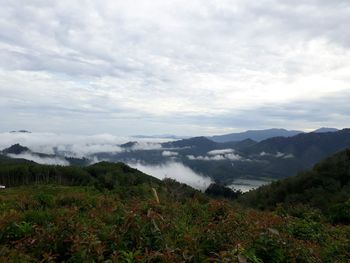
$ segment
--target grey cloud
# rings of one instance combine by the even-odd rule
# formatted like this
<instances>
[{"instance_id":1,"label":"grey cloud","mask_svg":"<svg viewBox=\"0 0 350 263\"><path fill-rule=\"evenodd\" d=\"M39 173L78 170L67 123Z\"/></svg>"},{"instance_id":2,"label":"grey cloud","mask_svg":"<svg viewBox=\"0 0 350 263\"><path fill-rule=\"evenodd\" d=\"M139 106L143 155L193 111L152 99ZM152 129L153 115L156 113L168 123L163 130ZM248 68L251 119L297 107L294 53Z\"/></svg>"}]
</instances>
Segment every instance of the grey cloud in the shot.
<instances>
[{"instance_id":1,"label":"grey cloud","mask_svg":"<svg viewBox=\"0 0 350 263\"><path fill-rule=\"evenodd\" d=\"M350 105L348 102L350 99L350 91L341 91L329 95L329 96L316 99L307 99L277 104L272 104L245 110L238 110L232 113L215 116L191 116L193 122L203 126L210 125L220 127L237 127L249 129L254 129L274 127L282 127L290 129L298 129L303 130L307 128L314 129L324 126L329 126L341 128L348 127L350 122ZM184 118L182 121L186 122L188 119Z\"/></svg>"},{"instance_id":2,"label":"grey cloud","mask_svg":"<svg viewBox=\"0 0 350 263\"><path fill-rule=\"evenodd\" d=\"M80 1L32 1L27 3L4 0L0 12L0 110L5 113L0 124L3 131L18 128L39 129L44 125L53 131L63 131L69 127L80 133L97 133L103 130L120 134L145 133L175 133L197 134L201 132L210 133L230 128L238 129L283 126L287 121L302 128L311 120L313 126L327 121L317 112L312 113L313 105L328 105L317 99L310 100L308 107L299 104L310 84L307 79L318 75L321 79L312 83L315 93L325 96L329 88L323 86L316 90L323 77L348 90L350 61L348 25L350 21L350 6L348 1L279 1L275 0L253 1L190 1L179 0L168 2L158 0L137 2L137 9L134 3L118 1L85 1L83 6ZM345 103L329 107L327 126L333 126L339 121L344 124L348 118L342 114L349 111ZM282 97L269 98L278 92Z\"/></svg>"}]
</instances>

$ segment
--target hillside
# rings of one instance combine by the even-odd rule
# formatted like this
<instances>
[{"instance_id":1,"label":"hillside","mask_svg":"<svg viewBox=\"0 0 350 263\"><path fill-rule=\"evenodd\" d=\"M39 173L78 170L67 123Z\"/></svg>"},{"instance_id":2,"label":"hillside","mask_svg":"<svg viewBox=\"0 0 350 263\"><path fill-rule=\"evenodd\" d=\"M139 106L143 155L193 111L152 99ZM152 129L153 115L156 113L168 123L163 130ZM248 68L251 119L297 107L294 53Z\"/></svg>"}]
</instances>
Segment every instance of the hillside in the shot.
<instances>
[{"instance_id":1,"label":"hillside","mask_svg":"<svg viewBox=\"0 0 350 263\"><path fill-rule=\"evenodd\" d=\"M305 133L286 138L284 137L276 137L268 139L245 149L245 152L251 154L259 154L262 152L273 153L282 152L280 153L292 154L296 157L307 160L311 163L324 158L340 150L350 147L350 129L344 129L336 132L316 133Z\"/></svg>"},{"instance_id":2,"label":"hillside","mask_svg":"<svg viewBox=\"0 0 350 263\"><path fill-rule=\"evenodd\" d=\"M254 263L271 262L346 262L350 259L349 248L349 228L344 225L331 225L322 219L322 215L316 217L311 209L300 216L288 216L273 212L264 212L245 208L226 200L212 199L187 186L168 179L161 181L142 173L123 164L113 164L104 162L83 169L78 167L60 167L37 165L32 163L20 164L13 167L0 165L1 178L6 178L6 171L25 171L29 173L11 173L12 181L18 183L24 176L29 180L29 184L0 190L0 262L197 262L249 262ZM56 182L46 180L44 174L53 180L59 174L64 180Z\"/></svg>"},{"instance_id":3,"label":"hillside","mask_svg":"<svg viewBox=\"0 0 350 263\"><path fill-rule=\"evenodd\" d=\"M286 207L301 205L305 205L319 209L332 217L341 216L333 214L337 211L343 213L342 220L350 224L350 150L345 150L330 157L315 165L312 170L300 173L296 176L291 177L283 180L274 182L269 185L261 187L242 196L240 201L248 206L264 209L274 209L279 205ZM340 220L341 218L335 219Z\"/></svg>"},{"instance_id":4,"label":"hillside","mask_svg":"<svg viewBox=\"0 0 350 263\"><path fill-rule=\"evenodd\" d=\"M276 178L280 178L294 175L298 172L310 168L315 164L325 158L340 151L350 147L350 129L344 129L336 132L316 133L306 133L287 138L281 137L270 138L254 145L241 150L244 155L254 156L277 156L279 155L284 158L275 158L266 165L259 168L261 174L269 175L269 174ZM288 170L284 168L288 166Z\"/></svg>"}]
</instances>

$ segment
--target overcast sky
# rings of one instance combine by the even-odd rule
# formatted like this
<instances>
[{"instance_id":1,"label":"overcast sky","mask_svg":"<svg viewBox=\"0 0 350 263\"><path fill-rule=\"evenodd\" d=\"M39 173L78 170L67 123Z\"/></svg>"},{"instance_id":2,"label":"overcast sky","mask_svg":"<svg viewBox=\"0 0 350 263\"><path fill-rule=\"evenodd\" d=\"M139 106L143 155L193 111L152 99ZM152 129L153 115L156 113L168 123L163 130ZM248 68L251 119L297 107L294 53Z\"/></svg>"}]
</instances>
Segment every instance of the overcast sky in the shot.
<instances>
[{"instance_id":1,"label":"overcast sky","mask_svg":"<svg viewBox=\"0 0 350 263\"><path fill-rule=\"evenodd\" d=\"M0 0L0 131L23 129L35 131L85 134L106 133L117 135L156 134L198 135L217 134L243 130L277 127L306 130L325 126L338 128L350 126L350 2L346 0L194 0L142 0L138 1L112 0L57 1L43 0Z\"/></svg>"}]
</instances>

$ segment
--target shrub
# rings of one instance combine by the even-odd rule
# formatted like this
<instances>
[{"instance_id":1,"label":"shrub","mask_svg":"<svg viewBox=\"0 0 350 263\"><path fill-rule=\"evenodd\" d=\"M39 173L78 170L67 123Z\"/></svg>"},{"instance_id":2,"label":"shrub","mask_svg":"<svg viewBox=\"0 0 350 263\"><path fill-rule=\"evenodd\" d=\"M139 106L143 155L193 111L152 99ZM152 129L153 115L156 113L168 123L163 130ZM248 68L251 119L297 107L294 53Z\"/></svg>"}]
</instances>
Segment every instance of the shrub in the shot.
<instances>
[{"instance_id":1,"label":"shrub","mask_svg":"<svg viewBox=\"0 0 350 263\"><path fill-rule=\"evenodd\" d=\"M332 223L336 224L338 223L349 224L350 222L350 200L344 203L338 204L332 207L329 212L329 216Z\"/></svg>"},{"instance_id":2,"label":"shrub","mask_svg":"<svg viewBox=\"0 0 350 263\"><path fill-rule=\"evenodd\" d=\"M321 241L324 234L324 228L322 224L314 221L310 221L303 219L296 219L295 221L291 223L287 226L287 230L290 234L299 239L309 241Z\"/></svg>"},{"instance_id":3,"label":"shrub","mask_svg":"<svg viewBox=\"0 0 350 263\"><path fill-rule=\"evenodd\" d=\"M49 208L54 206L54 199L53 195L45 193L40 193L34 196L34 200L38 202L39 207L43 209Z\"/></svg>"}]
</instances>

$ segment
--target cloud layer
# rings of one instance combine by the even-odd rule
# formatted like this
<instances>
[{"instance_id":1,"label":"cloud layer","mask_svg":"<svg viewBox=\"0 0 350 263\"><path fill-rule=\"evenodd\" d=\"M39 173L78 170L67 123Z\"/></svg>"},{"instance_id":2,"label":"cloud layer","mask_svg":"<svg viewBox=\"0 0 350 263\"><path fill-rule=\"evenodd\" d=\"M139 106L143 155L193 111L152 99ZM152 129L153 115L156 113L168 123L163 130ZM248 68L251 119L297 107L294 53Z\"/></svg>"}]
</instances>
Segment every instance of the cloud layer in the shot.
<instances>
[{"instance_id":1,"label":"cloud layer","mask_svg":"<svg viewBox=\"0 0 350 263\"><path fill-rule=\"evenodd\" d=\"M220 149L218 150L213 150L208 152L207 155L203 156L199 155L200 156L188 155L187 154L187 158L190 160L210 161L221 161L225 160L236 161L246 161L247 159L242 158L239 154L235 153L234 149Z\"/></svg>"},{"instance_id":2,"label":"cloud layer","mask_svg":"<svg viewBox=\"0 0 350 263\"><path fill-rule=\"evenodd\" d=\"M2 0L0 12L0 88L1 131L24 128L36 131L65 132L93 134L106 132L119 135L163 133L190 134L203 134L222 133L236 129L276 127L307 129L329 126L344 127L349 123L350 75L350 39L347 28L350 23L350 3L346 0L280 1L274 0L250 1L242 0L174 1L150 0L120 1L102 0L97 2L92 0L76 1L38 1Z\"/></svg>"},{"instance_id":3,"label":"cloud layer","mask_svg":"<svg viewBox=\"0 0 350 263\"><path fill-rule=\"evenodd\" d=\"M98 153L117 153L127 150L119 146L121 144L134 140L134 138L128 137L122 137L114 136L109 134L85 135L59 134L50 133L0 133L0 150L7 148L14 144L18 143L27 147L34 152L49 154L55 154L56 152L66 155L64 156L79 157L79 158L84 157ZM138 138L138 142L130 149L135 150L146 150L161 149L160 143L168 140L160 137L160 139L154 138Z\"/></svg>"},{"instance_id":4,"label":"cloud layer","mask_svg":"<svg viewBox=\"0 0 350 263\"><path fill-rule=\"evenodd\" d=\"M200 190L205 190L213 181L209 177L205 177L201 175L196 173L191 169L189 167L185 166L181 163L175 162L169 162L162 165L146 165L138 162L136 163L130 163L129 165L145 173L153 176L159 179L170 178L177 180L179 182L184 183L193 187Z\"/></svg>"},{"instance_id":5,"label":"cloud layer","mask_svg":"<svg viewBox=\"0 0 350 263\"><path fill-rule=\"evenodd\" d=\"M55 165L68 166L69 164L69 162L61 158L49 157L42 157L35 155L32 154L28 152L29 153L13 154L8 154L9 157L19 159L24 159L36 162L37 163L42 164Z\"/></svg>"}]
</instances>

